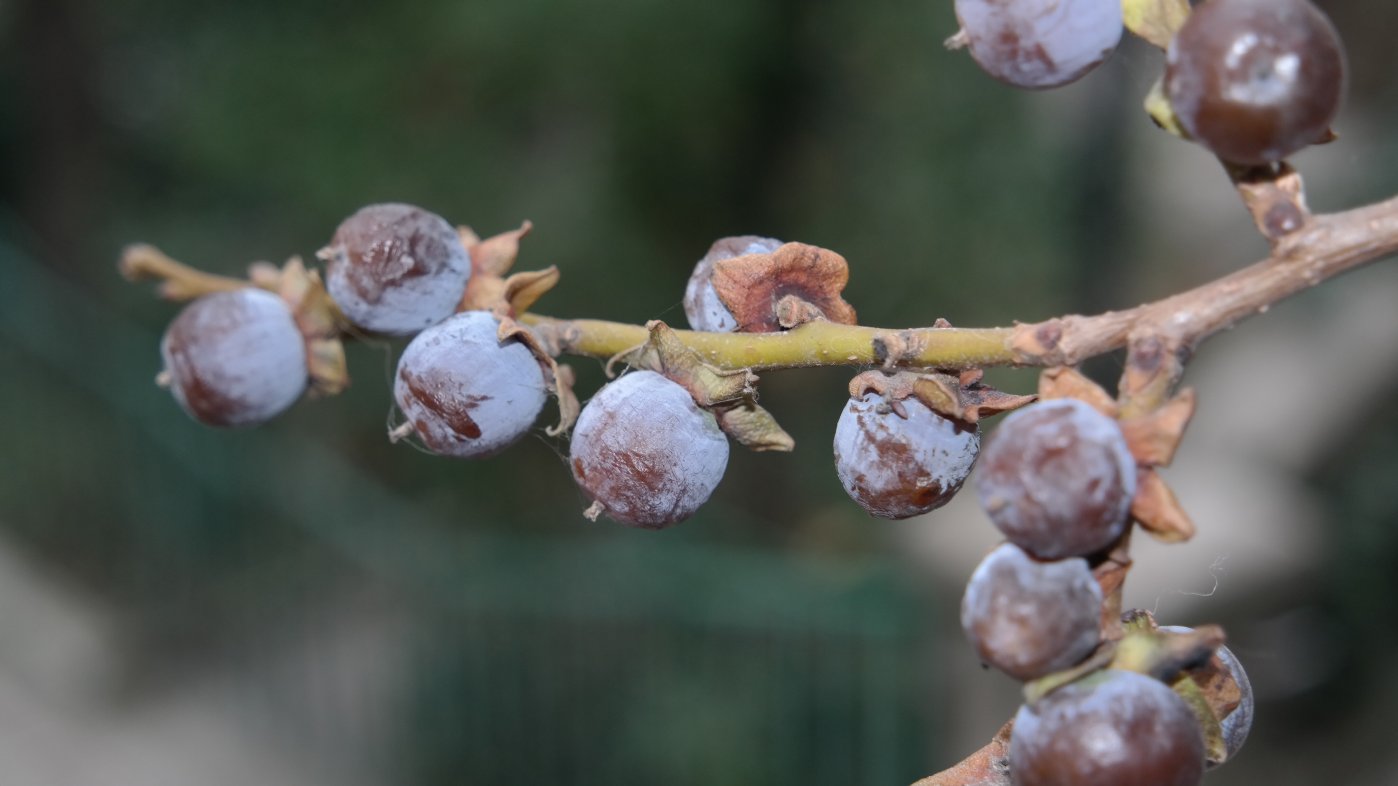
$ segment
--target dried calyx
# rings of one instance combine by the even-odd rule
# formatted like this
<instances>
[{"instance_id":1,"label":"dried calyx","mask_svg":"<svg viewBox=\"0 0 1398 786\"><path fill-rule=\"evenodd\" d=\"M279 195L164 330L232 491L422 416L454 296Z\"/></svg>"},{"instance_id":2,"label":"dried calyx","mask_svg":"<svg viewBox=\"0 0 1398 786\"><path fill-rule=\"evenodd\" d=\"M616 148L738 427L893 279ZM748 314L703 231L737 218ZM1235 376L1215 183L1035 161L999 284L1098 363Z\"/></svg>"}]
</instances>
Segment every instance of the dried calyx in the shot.
<instances>
[{"instance_id":1,"label":"dried calyx","mask_svg":"<svg viewBox=\"0 0 1398 786\"><path fill-rule=\"evenodd\" d=\"M740 332L777 332L817 319L843 324L856 324L855 310L840 295L848 280L848 264L842 256L832 251L801 243L786 243L769 252L748 253L718 261L713 265L712 285L722 303L732 315Z\"/></svg>"}]
</instances>

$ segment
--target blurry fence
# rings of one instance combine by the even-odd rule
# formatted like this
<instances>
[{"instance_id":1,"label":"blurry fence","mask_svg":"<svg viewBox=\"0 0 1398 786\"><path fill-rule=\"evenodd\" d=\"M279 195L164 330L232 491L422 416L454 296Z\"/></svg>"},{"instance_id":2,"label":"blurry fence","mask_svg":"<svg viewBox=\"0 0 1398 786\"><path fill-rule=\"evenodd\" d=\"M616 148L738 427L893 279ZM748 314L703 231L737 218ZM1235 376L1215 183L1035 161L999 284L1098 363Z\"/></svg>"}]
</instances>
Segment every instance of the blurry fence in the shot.
<instances>
[{"instance_id":1,"label":"blurry fence","mask_svg":"<svg viewBox=\"0 0 1398 786\"><path fill-rule=\"evenodd\" d=\"M221 434L189 424L150 382L159 335L129 318L102 295L74 286L0 239L0 403L9 424L0 443L0 525L31 554L109 600L124 634L112 657L124 660L112 693L137 706L147 693L207 684L240 729L351 777L338 782L449 784L886 784L907 782L932 769L925 709L931 698L917 632L925 629L890 566L715 547L694 539L588 527L551 538L527 537L445 515L397 492L313 433L283 427Z\"/></svg>"}]
</instances>

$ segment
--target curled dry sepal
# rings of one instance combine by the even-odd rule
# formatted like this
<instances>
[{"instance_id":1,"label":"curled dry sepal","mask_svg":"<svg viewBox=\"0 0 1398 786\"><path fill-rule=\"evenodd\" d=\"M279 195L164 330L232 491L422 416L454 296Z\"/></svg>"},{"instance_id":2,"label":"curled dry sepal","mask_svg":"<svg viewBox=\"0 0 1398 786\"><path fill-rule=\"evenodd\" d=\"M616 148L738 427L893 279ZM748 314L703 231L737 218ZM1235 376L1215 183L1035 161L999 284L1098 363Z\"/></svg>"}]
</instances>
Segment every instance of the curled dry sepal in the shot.
<instances>
[{"instance_id":1,"label":"curled dry sepal","mask_svg":"<svg viewBox=\"0 0 1398 786\"><path fill-rule=\"evenodd\" d=\"M470 255L472 272L458 310L486 310L501 316L514 317L526 312L541 297L558 283L560 276L557 266L550 266L542 270L513 273L509 272L517 260L520 240L532 230L532 222L524 221L520 228L481 239L468 227L458 227L458 233Z\"/></svg>"},{"instance_id":2,"label":"curled dry sepal","mask_svg":"<svg viewBox=\"0 0 1398 786\"><path fill-rule=\"evenodd\" d=\"M1154 537L1164 542L1180 542L1193 537L1195 526L1157 470L1171 462L1194 411L1196 402L1194 390L1186 388L1158 408L1140 415L1119 419L1121 429L1137 465L1137 490L1131 504L1130 516ZM1044 400L1071 398L1083 401L1108 417L1120 418L1121 412L1116 400L1098 385L1074 369L1061 367L1045 370L1039 381L1039 397Z\"/></svg>"},{"instance_id":3,"label":"curled dry sepal","mask_svg":"<svg viewBox=\"0 0 1398 786\"><path fill-rule=\"evenodd\" d=\"M300 257L293 256L280 268L268 262L255 262L250 265L247 279L220 276L196 270L170 257L154 246L147 244L134 244L124 249L117 269L130 281L154 280L159 282L158 291L163 298L176 301L192 300L213 292L232 291L252 286L277 294L286 305L305 341L309 389L314 396L337 395L349 385L349 379L341 335L345 319L328 292L318 271L306 268Z\"/></svg>"},{"instance_id":4,"label":"curled dry sepal","mask_svg":"<svg viewBox=\"0 0 1398 786\"><path fill-rule=\"evenodd\" d=\"M976 425L982 417L1007 412L1034 402L1037 396L1007 394L982 383L983 373L978 368L954 373L935 371L914 372L906 371L891 373L875 370L856 375L849 383L850 397L857 399L870 392L884 396L891 408L898 412L902 401L912 397L939 414L970 425Z\"/></svg>"},{"instance_id":5,"label":"curled dry sepal","mask_svg":"<svg viewBox=\"0 0 1398 786\"><path fill-rule=\"evenodd\" d=\"M618 363L657 372L684 387L699 405L713 413L723 431L745 447L757 451L792 451L795 441L780 426L772 415L757 403L756 376L749 369L722 370L705 363L699 354L684 345L664 322L656 320L646 324L650 336L646 342L611 359L608 364L609 374Z\"/></svg>"},{"instance_id":6,"label":"curled dry sepal","mask_svg":"<svg viewBox=\"0 0 1398 786\"><path fill-rule=\"evenodd\" d=\"M713 265L712 284L720 299L734 317L739 332L777 332L817 319L848 325L857 324L855 310L840 296L849 278L848 264L842 255L829 250L801 243L786 243L769 252L751 253L720 260Z\"/></svg>"},{"instance_id":7,"label":"curled dry sepal","mask_svg":"<svg viewBox=\"0 0 1398 786\"><path fill-rule=\"evenodd\" d=\"M341 392L350 384L340 326L342 319L337 306L326 290L318 271L307 269L299 257L292 257L279 271L264 263L254 264L250 270L250 277L254 284L275 290L288 305L306 342L310 390L314 395L331 396Z\"/></svg>"},{"instance_id":8,"label":"curled dry sepal","mask_svg":"<svg viewBox=\"0 0 1398 786\"><path fill-rule=\"evenodd\" d=\"M558 283L560 275L555 265L539 271L509 273L518 259L520 242L532 229L532 223L525 220L519 228L481 239L468 227L458 227L457 231L470 256L471 272L458 311L488 311L500 319L499 340L517 339L529 348L543 369L548 388L558 401L559 423L545 430L551 437L566 433L575 421L580 410L580 404L573 390L574 374L566 364L559 364L535 334L517 323L514 318L527 310Z\"/></svg>"}]
</instances>

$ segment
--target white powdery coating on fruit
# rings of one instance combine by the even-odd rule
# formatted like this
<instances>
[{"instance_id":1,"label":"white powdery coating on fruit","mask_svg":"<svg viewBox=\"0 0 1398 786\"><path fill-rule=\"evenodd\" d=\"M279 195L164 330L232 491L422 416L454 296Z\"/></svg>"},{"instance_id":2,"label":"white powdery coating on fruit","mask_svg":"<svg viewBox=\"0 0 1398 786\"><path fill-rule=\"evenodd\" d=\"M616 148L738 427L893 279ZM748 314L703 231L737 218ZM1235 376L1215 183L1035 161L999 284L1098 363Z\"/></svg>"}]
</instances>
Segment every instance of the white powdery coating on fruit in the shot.
<instances>
[{"instance_id":1,"label":"white powdery coating on fruit","mask_svg":"<svg viewBox=\"0 0 1398 786\"><path fill-rule=\"evenodd\" d=\"M871 514L882 518L901 519L924 513L946 504L961 487L977 459L980 444L978 428L961 426L911 398L901 402L906 418L889 409L881 395L870 392L857 400L849 399L841 414L834 434L834 454L837 474L848 495Z\"/></svg>"},{"instance_id":2,"label":"white powdery coating on fruit","mask_svg":"<svg viewBox=\"0 0 1398 786\"><path fill-rule=\"evenodd\" d=\"M652 371L635 371L603 387L582 410L574 430L571 445L571 467L576 481L609 517L623 523L646 528L660 528L690 517L709 497L722 478L729 455L728 441L711 414L699 408L684 387Z\"/></svg>"},{"instance_id":3,"label":"white powdery coating on fruit","mask_svg":"<svg viewBox=\"0 0 1398 786\"><path fill-rule=\"evenodd\" d=\"M1137 490L1136 465L1118 423L1080 400L1070 398L1042 401L1009 414L988 443L976 489L983 509L1005 536L1039 557L1048 559L1091 554L1109 545L1124 531L1130 506ZM1011 474L997 471L1002 461L1012 462L1016 469ZM1074 461L1065 460L1058 454L1076 448ZM1087 511L1099 511L1097 518L1086 518Z\"/></svg>"},{"instance_id":4,"label":"white powdery coating on fruit","mask_svg":"<svg viewBox=\"0 0 1398 786\"><path fill-rule=\"evenodd\" d=\"M1222 645L1214 652L1238 686L1240 693L1240 699L1238 705L1220 720L1222 735L1226 748L1227 758L1231 760L1243 746L1249 735L1253 720L1255 701L1250 681L1245 670L1235 654L1226 645ZM1159 626L1159 630L1180 633L1192 632L1192 628L1185 626Z\"/></svg>"},{"instance_id":5,"label":"white powdery coating on fruit","mask_svg":"<svg viewBox=\"0 0 1398 786\"><path fill-rule=\"evenodd\" d=\"M285 410L299 398L308 383L307 355L304 340L287 305L277 296L259 289L250 288L205 295L186 306L163 336L161 348L165 369L170 375L170 390L181 407L196 420L215 426L247 426L265 422Z\"/></svg>"},{"instance_id":6,"label":"white powdery coating on fruit","mask_svg":"<svg viewBox=\"0 0 1398 786\"><path fill-rule=\"evenodd\" d=\"M1135 672L1110 669L1055 690L1034 705L1023 705L1015 716L1009 756L1010 774L1016 786L1148 786L1197 786L1202 780L1204 746L1200 727L1188 705L1163 682Z\"/></svg>"},{"instance_id":7,"label":"white powdery coating on fruit","mask_svg":"<svg viewBox=\"0 0 1398 786\"><path fill-rule=\"evenodd\" d=\"M1098 646L1102 592L1085 559L1075 558L1049 562L1035 560L1014 544L1006 543L996 548L979 565L969 578L961 609L962 627L983 661L1020 680L1030 680L1076 665Z\"/></svg>"},{"instance_id":8,"label":"white powdery coating on fruit","mask_svg":"<svg viewBox=\"0 0 1398 786\"><path fill-rule=\"evenodd\" d=\"M782 245L781 241L757 236L738 236L722 239L714 243L707 254L697 263L687 284L683 303L688 323L693 330L712 332L732 332L738 327L736 318L723 303L712 283L713 267L718 261L748 254L773 252Z\"/></svg>"},{"instance_id":9,"label":"white powdery coating on fruit","mask_svg":"<svg viewBox=\"0 0 1398 786\"><path fill-rule=\"evenodd\" d=\"M419 333L408 345L399 361L394 390L395 401L426 447L439 454L463 458L483 457L500 451L525 435L537 418L546 400L546 383L542 369L532 352L516 339L498 340L499 321L487 312L462 312Z\"/></svg>"},{"instance_id":10,"label":"white powdery coating on fruit","mask_svg":"<svg viewBox=\"0 0 1398 786\"><path fill-rule=\"evenodd\" d=\"M331 244L323 254L327 255L326 289L351 322L370 331L392 335L411 335L455 313L471 273L470 257L455 229L444 219L412 205L389 203L367 206L342 223ZM380 254L376 270L366 270L363 262L346 253L346 239L356 243L362 253Z\"/></svg>"},{"instance_id":11,"label":"white powdery coating on fruit","mask_svg":"<svg viewBox=\"0 0 1398 786\"><path fill-rule=\"evenodd\" d=\"M955 11L969 42L971 56L991 76L1015 86L1033 89L1051 88L1069 83L1081 77L1108 57L1120 42L1123 26L1120 0L955 0Z\"/></svg>"}]
</instances>

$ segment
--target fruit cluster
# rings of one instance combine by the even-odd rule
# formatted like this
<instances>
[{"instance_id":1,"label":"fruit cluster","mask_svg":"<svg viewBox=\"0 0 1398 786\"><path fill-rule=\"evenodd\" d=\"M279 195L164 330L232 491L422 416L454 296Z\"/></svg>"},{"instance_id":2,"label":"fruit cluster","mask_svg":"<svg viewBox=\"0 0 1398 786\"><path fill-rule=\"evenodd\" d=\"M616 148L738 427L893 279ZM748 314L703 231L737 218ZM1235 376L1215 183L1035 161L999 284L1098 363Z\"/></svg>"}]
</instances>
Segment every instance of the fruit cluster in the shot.
<instances>
[{"instance_id":1,"label":"fruit cluster","mask_svg":"<svg viewBox=\"0 0 1398 786\"><path fill-rule=\"evenodd\" d=\"M1122 404L1067 368L1045 372L1038 397L1005 395L985 386L970 361L947 367L921 362L913 332L874 331L871 342L879 368L856 376L833 433L835 475L853 501L874 517L904 520L946 505L975 470L978 502L1005 539L970 575L961 607L961 624L979 659L1027 685L1007 751L1011 779L1020 786L1148 783L1187 786L1236 753L1252 724L1252 688L1217 628L1164 628L1142 613L1120 614L1120 589L1133 522L1165 541L1188 538L1193 529L1155 470L1169 462L1194 406L1188 391L1169 399L1176 375L1146 405L1123 414L1137 385L1124 378ZM591 506L586 513L648 530L668 527L692 516L712 495L727 468L731 439L757 450L790 450L793 442L759 404L750 367L712 364L661 322L647 325L647 340L611 358L632 367L579 407L559 353L593 354L543 329L528 307L559 280L556 269L507 275L529 226L483 240L416 206L380 203L346 218L318 256L325 264L324 280L293 261L280 271L256 268L249 282L199 280L207 290L174 319L162 342L163 381L189 416L211 426L236 427L263 424L307 392L334 392L345 383L341 339L367 333L411 337L398 362L392 394L402 418L389 434L446 457L475 458L499 453L531 430L551 394L559 403L559 435L573 425L568 466ZM1159 92L1170 111L1152 114L1236 167L1268 166L1329 135L1345 82L1343 49L1327 18L1307 0L1208 0L1191 11L1187 3L1147 0L955 0L961 31L955 38L992 77L1023 88L1049 88L1077 80L1106 59L1126 28L1167 51ZM855 310L841 298L849 267L839 254L800 243L746 235L718 240L695 266L683 298L692 335L781 333L855 324ZM1043 356L1014 344L1006 362L1052 356L1053 331L1030 337ZM982 458L980 418L1012 410L988 441ZM1167 367L1156 347L1150 374ZM161 271L181 276L178 265L164 258ZM830 359L828 348L818 347L810 364Z\"/></svg>"}]
</instances>

